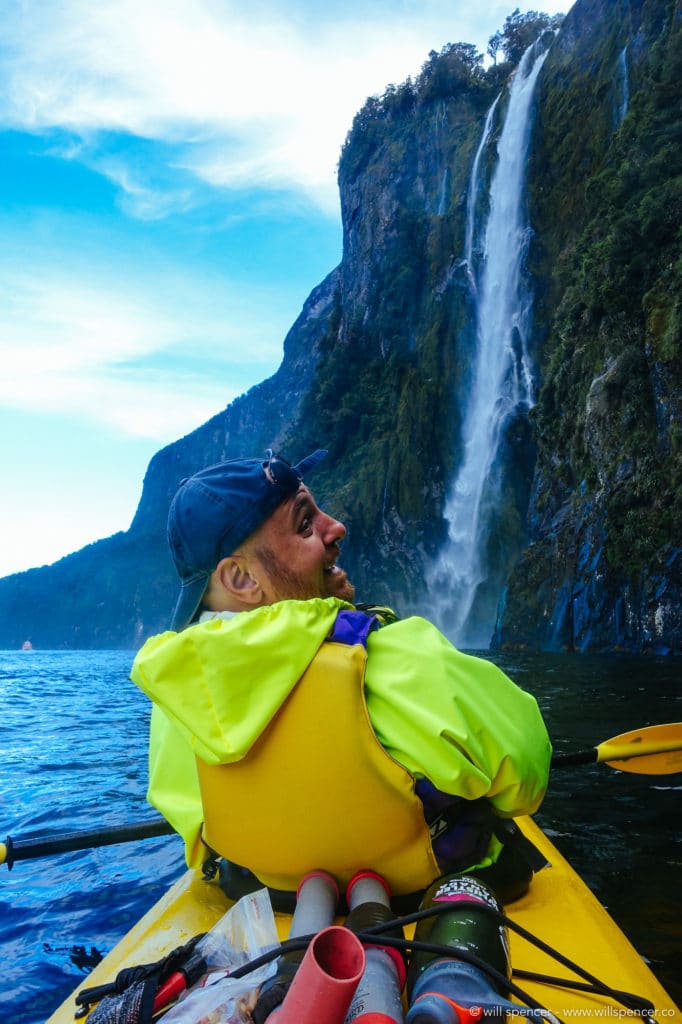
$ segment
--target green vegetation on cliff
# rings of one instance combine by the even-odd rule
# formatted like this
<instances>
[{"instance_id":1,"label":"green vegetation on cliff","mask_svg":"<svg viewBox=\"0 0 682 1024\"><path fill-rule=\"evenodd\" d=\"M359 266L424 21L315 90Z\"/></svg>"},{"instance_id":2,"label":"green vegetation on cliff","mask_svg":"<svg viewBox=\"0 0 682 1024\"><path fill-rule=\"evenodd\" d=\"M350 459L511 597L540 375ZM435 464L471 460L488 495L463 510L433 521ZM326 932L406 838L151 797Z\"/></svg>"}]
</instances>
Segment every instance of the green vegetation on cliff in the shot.
<instances>
[{"instance_id":1,"label":"green vegetation on cliff","mask_svg":"<svg viewBox=\"0 0 682 1024\"><path fill-rule=\"evenodd\" d=\"M540 139L533 170L536 223L544 251L534 268L550 278L544 309L555 316L544 327L548 330L536 423L544 465L553 464L565 486L585 502L585 494L602 497L607 529L606 552L610 566L636 576L671 538L681 537L682 480L679 423L681 353L682 239L682 108L679 101L682 76L682 22L672 2L643 4L638 31L628 40L622 23L614 20L607 40L600 40L598 65L584 61L584 70L577 75L557 61L543 83ZM626 113L621 111L623 83L616 74L620 61L632 98ZM641 47L642 37L654 38L651 47Z\"/></svg>"},{"instance_id":2,"label":"green vegetation on cliff","mask_svg":"<svg viewBox=\"0 0 682 1024\"><path fill-rule=\"evenodd\" d=\"M682 189L682 10L671 0L581 0L571 10L543 69L530 178L531 219L535 229L530 265L540 293L536 308L536 341L541 381L538 403L532 414L538 448L530 513L531 541L509 580L496 644L584 650L619 649L665 652L682 648L680 597L682 590L682 492L680 438L682 351L680 332Z\"/></svg>"},{"instance_id":3,"label":"green vegetation on cliff","mask_svg":"<svg viewBox=\"0 0 682 1024\"><path fill-rule=\"evenodd\" d=\"M339 179L346 237L337 306L313 381L292 436L301 445L325 444L332 454L317 475L322 496L349 525L350 567L362 597L391 601L399 608L424 606L423 579L425 558L433 557L446 535L442 511L447 485L460 459L460 417L467 390L474 338L466 270L462 262L466 224L466 200L470 172L486 113L513 69L509 62L484 70L482 57L471 44L455 43L429 55L418 77L370 98L356 117L340 156ZM515 12L502 29L498 50L516 55L516 48L535 39L552 21L544 14ZM518 545L523 535L523 515L513 494L504 514ZM491 551L499 545L499 538L491 537Z\"/></svg>"}]
</instances>

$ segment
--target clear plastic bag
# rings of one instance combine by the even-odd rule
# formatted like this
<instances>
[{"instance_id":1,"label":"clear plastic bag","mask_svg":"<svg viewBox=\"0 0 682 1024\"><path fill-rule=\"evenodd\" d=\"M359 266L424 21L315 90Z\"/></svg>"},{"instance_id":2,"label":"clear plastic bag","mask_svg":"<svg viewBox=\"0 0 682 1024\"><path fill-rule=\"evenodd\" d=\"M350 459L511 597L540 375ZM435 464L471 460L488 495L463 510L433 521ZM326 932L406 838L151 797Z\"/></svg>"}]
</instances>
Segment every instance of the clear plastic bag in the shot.
<instances>
[{"instance_id":1,"label":"clear plastic bag","mask_svg":"<svg viewBox=\"0 0 682 1024\"><path fill-rule=\"evenodd\" d=\"M276 959L243 977L235 979L230 976L236 968L256 958L279 944L270 898L266 888L241 898L217 923L198 945L198 950L206 959L209 971L198 983L180 997L179 1002L162 1018L165 1024L250 1024L252 1011L261 984L276 971Z\"/></svg>"}]
</instances>

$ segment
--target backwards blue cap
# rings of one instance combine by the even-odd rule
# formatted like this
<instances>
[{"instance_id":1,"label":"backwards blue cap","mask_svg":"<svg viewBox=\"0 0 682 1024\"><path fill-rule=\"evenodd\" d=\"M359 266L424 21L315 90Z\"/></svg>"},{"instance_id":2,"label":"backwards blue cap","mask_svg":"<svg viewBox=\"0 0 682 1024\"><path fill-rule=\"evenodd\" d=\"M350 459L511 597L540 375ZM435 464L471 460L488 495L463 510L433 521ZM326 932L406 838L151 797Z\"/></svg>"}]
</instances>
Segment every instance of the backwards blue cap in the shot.
<instances>
[{"instance_id":1,"label":"backwards blue cap","mask_svg":"<svg viewBox=\"0 0 682 1024\"><path fill-rule=\"evenodd\" d=\"M298 490L304 475L320 462L328 452L319 449L293 466L268 449L265 461L254 459L234 459L208 467L182 482L170 506L168 521L168 542L181 583L181 590L173 615L171 629L178 631L185 628L193 619L200 604L211 574L221 559L231 554L268 518L278 505Z\"/></svg>"}]
</instances>

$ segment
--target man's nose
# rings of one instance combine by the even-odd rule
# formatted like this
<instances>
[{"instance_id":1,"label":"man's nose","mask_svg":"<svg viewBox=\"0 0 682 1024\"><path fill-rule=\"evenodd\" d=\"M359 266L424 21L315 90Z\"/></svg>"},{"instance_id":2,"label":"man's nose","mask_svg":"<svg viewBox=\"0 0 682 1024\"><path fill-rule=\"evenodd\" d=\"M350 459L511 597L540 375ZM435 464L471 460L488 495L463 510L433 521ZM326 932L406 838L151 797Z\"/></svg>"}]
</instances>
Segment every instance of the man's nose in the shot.
<instances>
[{"instance_id":1,"label":"man's nose","mask_svg":"<svg viewBox=\"0 0 682 1024\"><path fill-rule=\"evenodd\" d=\"M325 515L325 522L323 530L323 535L325 544L329 545L337 543L345 538L346 534L346 529L343 523L326 514Z\"/></svg>"}]
</instances>

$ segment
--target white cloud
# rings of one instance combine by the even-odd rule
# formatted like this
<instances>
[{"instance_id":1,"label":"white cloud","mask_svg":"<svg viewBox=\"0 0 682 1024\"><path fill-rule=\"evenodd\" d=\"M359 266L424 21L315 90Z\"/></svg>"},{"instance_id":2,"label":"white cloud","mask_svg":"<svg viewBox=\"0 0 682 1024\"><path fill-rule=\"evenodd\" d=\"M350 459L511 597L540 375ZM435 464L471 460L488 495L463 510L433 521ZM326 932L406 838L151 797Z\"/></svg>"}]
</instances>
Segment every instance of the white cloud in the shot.
<instances>
[{"instance_id":1,"label":"white cloud","mask_svg":"<svg viewBox=\"0 0 682 1024\"><path fill-rule=\"evenodd\" d=\"M359 10L340 11L332 4L307 18L301 5L276 3L246 6L221 0L128 0L97 4L89 0L41 0L37 17L34 4L19 5L5 20L4 102L0 101L0 119L9 126L38 131L57 126L78 133L122 131L141 137L170 142L182 147L181 164L207 183L221 187L263 186L300 190L329 213L337 214L335 170L342 141L365 97L418 72L430 49L455 41L477 41L483 50L489 34L502 25L513 4L488 4L482 12L469 3L440 0L424 3L368 3ZM103 164L99 167L122 187L136 216L162 216L165 208L137 175ZM564 5L547 0L539 6L551 14ZM170 197L188 203L187 194Z\"/></svg>"},{"instance_id":2,"label":"white cloud","mask_svg":"<svg viewBox=\"0 0 682 1024\"><path fill-rule=\"evenodd\" d=\"M149 297L152 290L135 295L134 285L103 286L50 272L33 272L22 274L3 271L0 282L0 406L83 417L93 423L104 424L124 434L167 441L184 434L221 409L244 390L244 377L231 371L230 360L237 362L247 350L254 377L260 365L262 377L273 371L279 358L279 336L270 344L257 341L263 326L249 323L249 296L242 295L209 307L188 283L175 308L169 308ZM208 359L215 372L206 373Z\"/></svg>"},{"instance_id":3,"label":"white cloud","mask_svg":"<svg viewBox=\"0 0 682 1024\"><path fill-rule=\"evenodd\" d=\"M122 196L121 205L125 212L130 214L135 218L146 221L162 219L172 213L176 214L190 211L197 204L191 188L154 187L145 182L142 174L135 171L121 156L105 155L100 157L86 156L84 160L91 169L96 170L119 188Z\"/></svg>"}]
</instances>

